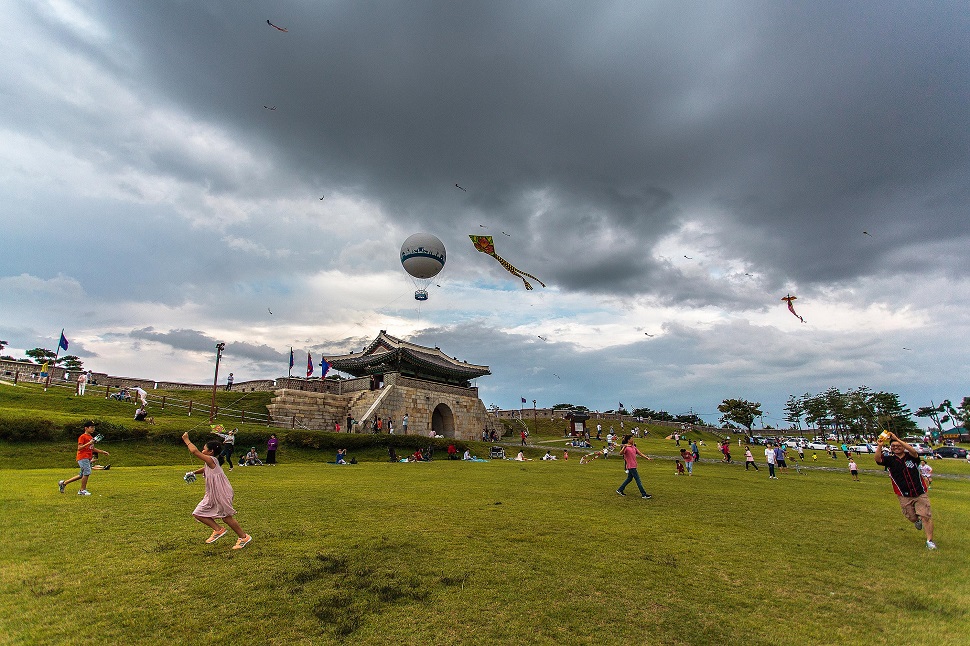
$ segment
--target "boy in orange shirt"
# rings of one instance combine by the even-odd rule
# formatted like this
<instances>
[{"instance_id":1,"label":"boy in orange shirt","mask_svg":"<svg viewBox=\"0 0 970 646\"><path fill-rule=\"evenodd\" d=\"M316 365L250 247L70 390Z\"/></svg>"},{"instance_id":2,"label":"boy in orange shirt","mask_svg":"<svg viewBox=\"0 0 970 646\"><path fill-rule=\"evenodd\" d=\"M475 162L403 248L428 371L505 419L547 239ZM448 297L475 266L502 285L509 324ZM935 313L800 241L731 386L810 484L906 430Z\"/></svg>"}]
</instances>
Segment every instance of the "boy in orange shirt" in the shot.
<instances>
[{"instance_id":1,"label":"boy in orange shirt","mask_svg":"<svg viewBox=\"0 0 970 646\"><path fill-rule=\"evenodd\" d=\"M87 496L92 494L86 489L87 482L92 470L91 459L95 453L109 455L109 452L94 448L95 440L93 434L95 426L94 422L89 420L84 423L84 428L82 433L78 439L78 445L76 457L80 470L79 474L67 480L62 480L58 482L59 489L60 493L65 493L65 486L78 480L81 480L81 488L77 495Z\"/></svg>"}]
</instances>

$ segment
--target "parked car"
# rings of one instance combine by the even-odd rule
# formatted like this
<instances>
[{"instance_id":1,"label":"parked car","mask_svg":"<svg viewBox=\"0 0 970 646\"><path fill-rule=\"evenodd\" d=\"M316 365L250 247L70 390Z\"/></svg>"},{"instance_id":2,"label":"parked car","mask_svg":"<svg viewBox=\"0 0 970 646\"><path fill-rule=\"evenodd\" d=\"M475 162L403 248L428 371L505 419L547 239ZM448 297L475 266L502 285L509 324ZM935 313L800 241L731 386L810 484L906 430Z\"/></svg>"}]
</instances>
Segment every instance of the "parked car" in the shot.
<instances>
[{"instance_id":1,"label":"parked car","mask_svg":"<svg viewBox=\"0 0 970 646\"><path fill-rule=\"evenodd\" d=\"M875 453L875 446L868 444L863 444L859 445L848 446L850 452L860 453Z\"/></svg>"},{"instance_id":2,"label":"parked car","mask_svg":"<svg viewBox=\"0 0 970 646\"><path fill-rule=\"evenodd\" d=\"M806 447L806 442L801 439L790 439L785 441L785 445L790 448L796 449L800 447Z\"/></svg>"},{"instance_id":3,"label":"parked car","mask_svg":"<svg viewBox=\"0 0 970 646\"><path fill-rule=\"evenodd\" d=\"M968 454L967 449L961 447L949 446L943 446L945 447L940 447L934 450L934 456L942 458L953 458L966 459Z\"/></svg>"},{"instance_id":4,"label":"parked car","mask_svg":"<svg viewBox=\"0 0 970 646\"><path fill-rule=\"evenodd\" d=\"M926 445L920 442L911 442L910 445L917 451L918 455L923 456L931 456L933 453L933 449Z\"/></svg>"},{"instance_id":5,"label":"parked car","mask_svg":"<svg viewBox=\"0 0 970 646\"><path fill-rule=\"evenodd\" d=\"M817 450L830 451L834 449L834 446L823 442L809 442L806 448L810 450Z\"/></svg>"}]
</instances>

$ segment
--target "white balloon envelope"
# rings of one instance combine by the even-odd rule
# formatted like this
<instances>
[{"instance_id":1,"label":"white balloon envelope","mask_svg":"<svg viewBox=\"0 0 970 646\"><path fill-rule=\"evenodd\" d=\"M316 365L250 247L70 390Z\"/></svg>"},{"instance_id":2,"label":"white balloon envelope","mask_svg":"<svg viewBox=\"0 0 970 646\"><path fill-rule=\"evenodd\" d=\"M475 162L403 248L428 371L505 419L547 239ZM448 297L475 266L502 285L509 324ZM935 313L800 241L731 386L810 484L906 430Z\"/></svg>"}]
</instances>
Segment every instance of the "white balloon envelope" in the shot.
<instances>
[{"instance_id":1,"label":"white balloon envelope","mask_svg":"<svg viewBox=\"0 0 970 646\"><path fill-rule=\"evenodd\" d=\"M401 246L401 262L404 269L411 277L417 289L415 295L415 300L427 300L427 287L431 279L437 275L444 267L446 260L446 251L442 241L432 234L426 233L417 233L408 237Z\"/></svg>"}]
</instances>

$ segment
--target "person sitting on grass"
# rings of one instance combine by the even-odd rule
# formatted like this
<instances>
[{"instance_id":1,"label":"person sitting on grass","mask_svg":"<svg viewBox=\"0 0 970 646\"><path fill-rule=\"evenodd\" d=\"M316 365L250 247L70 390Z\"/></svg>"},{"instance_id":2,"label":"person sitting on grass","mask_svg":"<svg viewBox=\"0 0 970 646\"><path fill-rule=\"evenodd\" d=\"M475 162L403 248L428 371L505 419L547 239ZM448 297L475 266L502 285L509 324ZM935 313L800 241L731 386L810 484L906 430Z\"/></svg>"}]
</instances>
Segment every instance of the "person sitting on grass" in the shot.
<instances>
[{"instance_id":1,"label":"person sitting on grass","mask_svg":"<svg viewBox=\"0 0 970 646\"><path fill-rule=\"evenodd\" d=\"M261 466L263 465L262 461L258 458L258 454L255 447L251 447L251 449L247 452L245 460L245 466Z\"/></svg>"},{"instance_id":2,"label":"person sitting on grass","mask_svg":"<svg viewBox=\"0 0 970 646\"><path fill-rule=\"evenodd\" d=\"M414 453L409 457L408 462L417 462L424 461L424 457L422 453L421 449L416 449Z\"/></svg>"},{"instance_id":3,"label":"person sitting on grass","mask_svg":"<svg viewBox=\"0 0 970 646\"><path fill-rule=\"evenodd\" d=\"M525 458L523 451L520 450L517 455L515 459L517 461L532 461L531 459L527 458Z\"/></svg>"},{"instance_id":4,"label":"person sitting on grass","mask_svg":"<svg viewBox=\"0 0 970 646\"><path fill-rule=\"evenodd\" d=\"M550 450L547 450L546 454L542 457L542 460L546 461L551 460L556 460L557 458L556 457L552 455Z\"/></svg>"},{"instance_id":5,"label":"person sitting on grass","mask_svg":"<svg viewBox=\"0 0 970 646\"><path fill-rule=\"evenodd\" d=\"M134 421L139 421L154 425L155 421L153 416L149 416L147 410L146 406L142 405L139 409L137 409L134 417Z\"/></svg>"},{"instance_id":6,"label":"person sitting on grass","mask_svg":"<svg viewBox=\"0 0 970 646\"><path fill-rule=\"evenodd\" d=\"M684 464L680 461L682 460L675 460L676 468L675 476L676 475L684 475L685 473L685 469Z\"/></svg>"},{"instance_id":7,"label":"person sitting on grass","mask_svg":"<svg viewBox=\"0 0 970 646\"><path fill-rule=\"evenodd\" d=\"M472 456L470 450L471 449L466 449L462 457L462 460L468 461L472 460Z\"/></svg>"},{"instance_id":8,"label":"person sitting on grass","mask_svg":"<svg viewBox=\"0 0 970 646\"><path fill-rule=\"evenodd\" d=\"M98 457L98 453L93 453L91 460L91 470L109 470L111 466L110 464L104 465L96 464Z\"/></svg>"},{"instance_id":9,"label":"person sitting on grass","mask_svg":"<svg viewBox=\"0 0 970 646\"><path fill-rule=\"evenodd\" d=\"M344 448L337 450L335 462L336 464L341 465L347 464L346 459L347 450Z\"/></svg>"}]
</instances>

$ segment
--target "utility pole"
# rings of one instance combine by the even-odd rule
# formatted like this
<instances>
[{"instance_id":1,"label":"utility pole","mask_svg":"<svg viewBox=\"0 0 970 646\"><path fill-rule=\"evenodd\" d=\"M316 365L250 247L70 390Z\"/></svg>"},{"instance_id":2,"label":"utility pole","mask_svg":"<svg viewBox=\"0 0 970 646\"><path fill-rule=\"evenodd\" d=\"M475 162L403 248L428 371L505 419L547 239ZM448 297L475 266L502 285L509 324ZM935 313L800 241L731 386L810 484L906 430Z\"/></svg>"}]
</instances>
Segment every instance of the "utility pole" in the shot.
<instances>
[{"instance_id":1,"label":"utility pole","mask_svg":"<svg viewBox=\"0 0 970 646\"><path fill-rule=\"evenodd\" d=\"M210 422L214 420L216 407L215 404L216 391L218 382L218 378L219 366L222 354L225 348L225 343L219 342L216 346L217 354L215 368L215 373L212 394L212 399L210 409Z\"/></svg>"}]
</instances>

